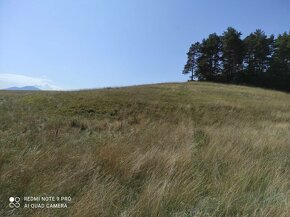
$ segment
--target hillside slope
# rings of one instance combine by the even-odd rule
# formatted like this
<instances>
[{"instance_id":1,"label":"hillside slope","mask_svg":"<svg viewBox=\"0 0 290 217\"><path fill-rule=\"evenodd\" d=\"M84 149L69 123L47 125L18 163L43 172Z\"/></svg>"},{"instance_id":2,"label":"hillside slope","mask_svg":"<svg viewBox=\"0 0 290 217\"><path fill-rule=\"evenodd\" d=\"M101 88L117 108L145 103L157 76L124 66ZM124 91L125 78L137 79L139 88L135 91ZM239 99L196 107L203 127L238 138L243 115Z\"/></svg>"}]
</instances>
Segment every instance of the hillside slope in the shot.
<instances>
[{"instance_id":1,"label":"hillside slope","mask_svg":"<svg viewBox=\"0 0 290 217\"><path fill-rule=\"evenodd\" d=\"M290 156L290 94L254 88L208 83L187 83L148 85L122 88L66 92L19 92L0 91L0 216L137 216L238 216L285 217L289 216ZM72 196L67 209L12 209L8 207L9 196Z\"/></svg>"}]
</instances>

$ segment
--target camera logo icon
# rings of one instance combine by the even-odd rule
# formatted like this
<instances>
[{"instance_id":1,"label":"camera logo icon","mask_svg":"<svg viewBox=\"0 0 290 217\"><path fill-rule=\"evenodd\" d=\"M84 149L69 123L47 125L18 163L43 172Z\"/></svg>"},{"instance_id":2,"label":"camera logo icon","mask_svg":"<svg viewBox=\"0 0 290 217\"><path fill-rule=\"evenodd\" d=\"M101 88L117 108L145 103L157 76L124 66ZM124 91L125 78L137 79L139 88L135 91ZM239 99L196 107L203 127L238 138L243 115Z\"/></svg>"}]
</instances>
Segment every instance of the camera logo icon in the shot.
<instances>
[{"instance_id":1,"label":"camera logo icon","mask_svg":"<svg viewBox=\"0 0 290 217\"><path fill-rule=\"evenodd\" d=\"M10 204L9 202L9 207L12 208L19 208L20 206L20 197L10 197L9 200Z\"/></svg>"}]
</instances>

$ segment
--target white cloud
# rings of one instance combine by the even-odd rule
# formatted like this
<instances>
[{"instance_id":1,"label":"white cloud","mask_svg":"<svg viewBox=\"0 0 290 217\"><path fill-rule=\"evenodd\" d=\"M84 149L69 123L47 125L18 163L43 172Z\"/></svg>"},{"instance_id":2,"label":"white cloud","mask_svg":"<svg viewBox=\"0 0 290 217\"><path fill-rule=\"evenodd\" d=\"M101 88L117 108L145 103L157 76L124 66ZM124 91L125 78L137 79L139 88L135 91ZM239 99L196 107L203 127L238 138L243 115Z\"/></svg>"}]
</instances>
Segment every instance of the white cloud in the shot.
<instances>
[{"instance_id":1,"label":"white cloud","mask_svg":"<svg viewBox=\"0 0 290 217\"><path fill-rule=\"evenodd\" d=\"M13 86L19 86L17 87L26 86L35 86L41 89L46 90L60 90L63 89L55 85L53 81L44 77L33 77L24 75L16 74L4 73L0 73L0 89L7 88Z\"/></svg>"}]
</instances>

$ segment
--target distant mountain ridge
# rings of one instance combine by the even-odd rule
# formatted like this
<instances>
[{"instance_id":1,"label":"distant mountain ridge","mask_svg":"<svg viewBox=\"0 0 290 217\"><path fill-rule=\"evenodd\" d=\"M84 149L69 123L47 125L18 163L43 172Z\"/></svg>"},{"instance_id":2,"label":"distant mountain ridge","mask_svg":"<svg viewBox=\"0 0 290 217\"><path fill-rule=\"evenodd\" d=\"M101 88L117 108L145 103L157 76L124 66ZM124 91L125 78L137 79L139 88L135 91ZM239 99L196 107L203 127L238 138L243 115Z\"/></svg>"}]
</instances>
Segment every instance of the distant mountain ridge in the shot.
<instances>
[{"instance_id":1,"label":"distant mountain ridge","mask_svg":"<svg viewBox=\"0 0 290 217\"><path fill-rule=\"evenodd\" d=\"M4 89L5 90L24 90L37 91L42 90L34 86L24 86L22 87L12 87Z\"/></svg>"}]
</instances>

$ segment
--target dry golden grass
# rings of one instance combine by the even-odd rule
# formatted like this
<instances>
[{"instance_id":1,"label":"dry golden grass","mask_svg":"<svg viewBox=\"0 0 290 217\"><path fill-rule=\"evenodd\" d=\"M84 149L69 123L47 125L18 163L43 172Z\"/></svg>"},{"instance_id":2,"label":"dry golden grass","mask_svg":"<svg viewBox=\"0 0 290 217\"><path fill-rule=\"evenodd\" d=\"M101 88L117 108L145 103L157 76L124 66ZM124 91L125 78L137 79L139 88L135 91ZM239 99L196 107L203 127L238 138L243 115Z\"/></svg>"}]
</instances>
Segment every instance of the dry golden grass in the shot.
<instances>
[{"instance_id":1,"label":"dry golden grass","mask_svg":"<svg viewBox=\"0 0 290 217\"><path fill-rule=\"evenodd\" d=\"M254 88L208 83L193 83L149 85L123 88L68 92L0 92L0 203L0 216L108 216L133 217L146 216L203 217L207 216L250 217L290 217L290 94ZM7 206L10 195L29 196L41 196L45 195L58 196L67 195L73 198L67 209L26 209L12 210Z\"/></svg>"}]
</instances>

